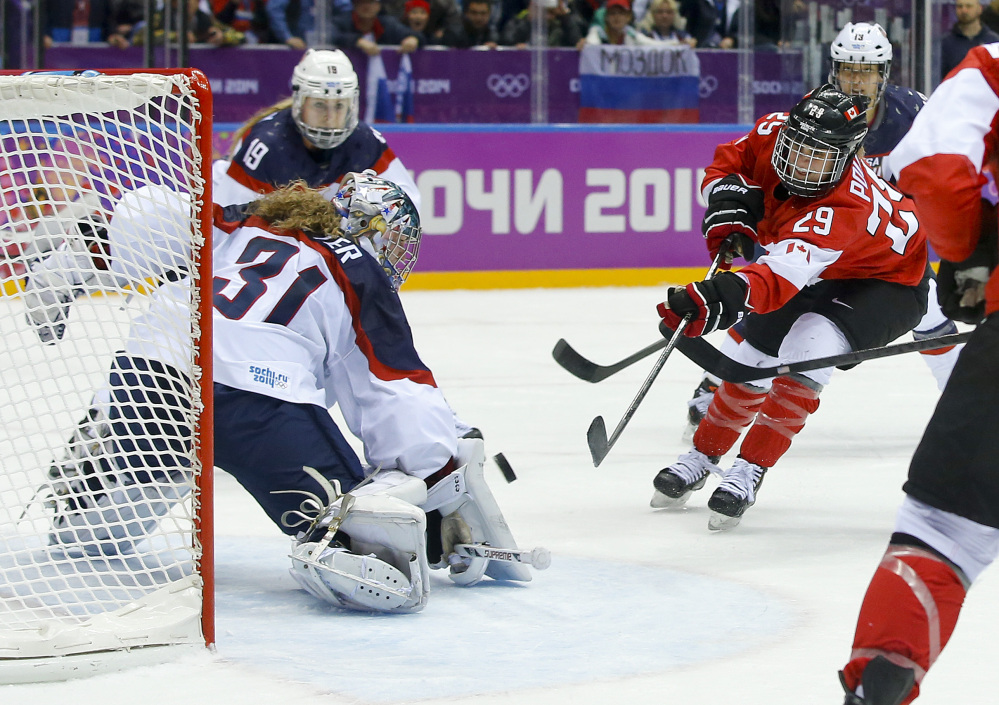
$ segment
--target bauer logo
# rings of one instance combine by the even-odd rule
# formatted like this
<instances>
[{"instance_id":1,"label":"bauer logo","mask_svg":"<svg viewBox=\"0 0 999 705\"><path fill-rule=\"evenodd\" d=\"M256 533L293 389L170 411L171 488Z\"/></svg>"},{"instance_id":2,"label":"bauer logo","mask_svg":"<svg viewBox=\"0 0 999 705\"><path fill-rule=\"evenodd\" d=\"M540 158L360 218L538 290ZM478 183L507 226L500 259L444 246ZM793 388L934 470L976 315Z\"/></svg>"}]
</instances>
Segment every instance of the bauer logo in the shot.
<instances>
[{"instance_id":1,"label":"bauer logo","mask_svg":"<svg viewBox=\"0 0 999 705\"><path fill-rule=\"evenodd\" d=\"M263 367L251 365L249 369L253 382L258 383L273 389L287 389L289 385L289 379L288 375L277 372L268 367Z\"/></svg>"}]
</instances>

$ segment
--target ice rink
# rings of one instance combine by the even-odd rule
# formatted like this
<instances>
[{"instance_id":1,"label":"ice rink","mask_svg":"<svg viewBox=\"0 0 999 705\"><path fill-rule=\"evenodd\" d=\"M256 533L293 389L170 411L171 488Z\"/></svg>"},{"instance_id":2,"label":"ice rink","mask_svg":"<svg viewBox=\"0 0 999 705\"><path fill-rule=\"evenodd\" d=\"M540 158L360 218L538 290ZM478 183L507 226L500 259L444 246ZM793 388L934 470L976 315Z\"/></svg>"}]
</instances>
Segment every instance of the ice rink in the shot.
<instances>
[{"instance_id":1,"label":"ice rink","mask_svg":"<svg viewBox=\"0 0 999 705\"><path fill-rule=\"evenodd\" d=\"M681 441L687 399L700 373L677 352L670 358L654 387L601 467L593 468L585 440L586 427L599 413L612 431L653 364L654 356L596 385L577 380L553 363L550 350L560 336L596 362L611 363L657 339L656 305L664 290L644 287L512 291L402 292L422 356L459 415L485 433L487 456L503 452L520 478L508 485L490 460L486 474L521 548L550 548L553 564L527 585L489 582L463 590L436 572L427 609L418 615L376 616L337 612L298 590L287 572L287 541L229 476L217 475L217 654L197 653L176 662L65 683L0 687L1 705L157 705L189 702L310 705L434 703L489 705L606 704L751 705L843 703L836 672L847 660L862 595L889 538L907 464L938 395L933 377L916 353L869 363L835 375L817 411L781 463L768 473L758 499L739 527L728 533L708 532L706 503L715 478L681 510L657 511L649 508L654 474L688 448ZM992 636L999 621L999 577L992 568L971 591L954 638L924 683L920 704L994 705L999 678L990 671L999 651Z\"/></svg>"}]
</instances>

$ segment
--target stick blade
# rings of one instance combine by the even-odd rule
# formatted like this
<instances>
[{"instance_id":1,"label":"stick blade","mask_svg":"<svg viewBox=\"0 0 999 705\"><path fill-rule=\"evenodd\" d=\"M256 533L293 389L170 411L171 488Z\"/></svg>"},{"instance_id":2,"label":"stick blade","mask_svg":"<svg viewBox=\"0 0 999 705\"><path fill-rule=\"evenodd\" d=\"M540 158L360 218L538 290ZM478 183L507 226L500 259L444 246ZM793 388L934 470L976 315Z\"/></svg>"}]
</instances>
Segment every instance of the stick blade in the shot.
<instances>
[{"instance_id":1,"label":"stick blade","mask_svg":"<svg viewBox=\"0 0 999 705\"><path fill-rule=\"evenodd\" d=\"M593 419L587 432L587 440L594 466L598 467L609 451L608 439L604 420L600 415Z\"/></svg>"},{"instance_id":2,"label":"stick blade","mask_svg":"<svg viewBox=\"0 0 999 705\"><path fill-rule=\"evenodd\" d=\"M601 380L598 366L581 355L564 339L559 339L553 349L552 354L556 362L567 371L578 378L593 383Z\"/></svg>"}]
</instances>

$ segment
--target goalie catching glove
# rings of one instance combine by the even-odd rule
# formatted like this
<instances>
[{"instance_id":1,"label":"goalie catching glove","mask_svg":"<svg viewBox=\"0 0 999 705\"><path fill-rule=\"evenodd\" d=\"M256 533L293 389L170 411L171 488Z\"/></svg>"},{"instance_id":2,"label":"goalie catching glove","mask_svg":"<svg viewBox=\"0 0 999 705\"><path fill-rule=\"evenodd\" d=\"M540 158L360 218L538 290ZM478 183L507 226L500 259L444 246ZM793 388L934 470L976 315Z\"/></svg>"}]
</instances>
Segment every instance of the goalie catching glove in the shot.
<instances>
[{"instance_id":1,"label":"goalie catching glove","mask_svg":"<svg viewBox=\"0 0 999 705\"><path fill-rule=\"evenodd\" d=\"M692 317L683 332L686 337L698 337L733 325L742 318L747 308L748 284L739 276L728 271L709 280L691 283L683 287L671 287L666 301L658 304L657 310L662 320L661 333L669 339L687 315ZM670 331L665 330L662 326L669 327Z\"/></svg>"},{"instance_id":2,"label":"goalie catching glove","mask_svg":"<svg viewBox=\"0 0 999 705\"><path fill-rule=\"evenodd\" d=\"M712 258L716 257L725 240L731 240L725 259L720 265L724 270L729 267L734 256L750 257L757 237L757 224L764 214L764 198L762 189L738 174L731 174L716 182L708 198L708 206L702 222L702 231Z\"/></svg>"}]
</instances>

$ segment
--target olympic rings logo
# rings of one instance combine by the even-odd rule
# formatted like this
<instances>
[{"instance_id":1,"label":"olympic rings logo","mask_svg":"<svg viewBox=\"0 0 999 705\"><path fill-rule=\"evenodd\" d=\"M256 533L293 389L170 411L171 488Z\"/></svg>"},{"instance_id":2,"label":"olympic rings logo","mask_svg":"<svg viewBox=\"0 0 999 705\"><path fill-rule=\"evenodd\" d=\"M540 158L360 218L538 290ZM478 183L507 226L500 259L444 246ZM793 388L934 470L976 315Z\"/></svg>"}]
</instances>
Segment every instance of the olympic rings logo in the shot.
<instances>
[{"instance_id":1,"label":"olympic rings logo","mask_svg":"<svg viewBox=\"0 0 999 705\"><path fill-rule=\"evenodd\" d=\"M709 97L718 87L718 79L714 76L709 75L701 78L699 85L699 97L703 99Z\"/></svg>"},{"instance_id":2,"label":"olympic rings logo","mask_svg":"<svg viewBox=\"0 0 999 705\"><path fill-rule=\"evenodd\" d=\"M516 75L510 74L492 74L487 77L487 88L499 98L505 98L509 97L516 98L522 95L529 87L531 83L530 78L525 74L521 73Z\"/></svg>"}]
</instances>

